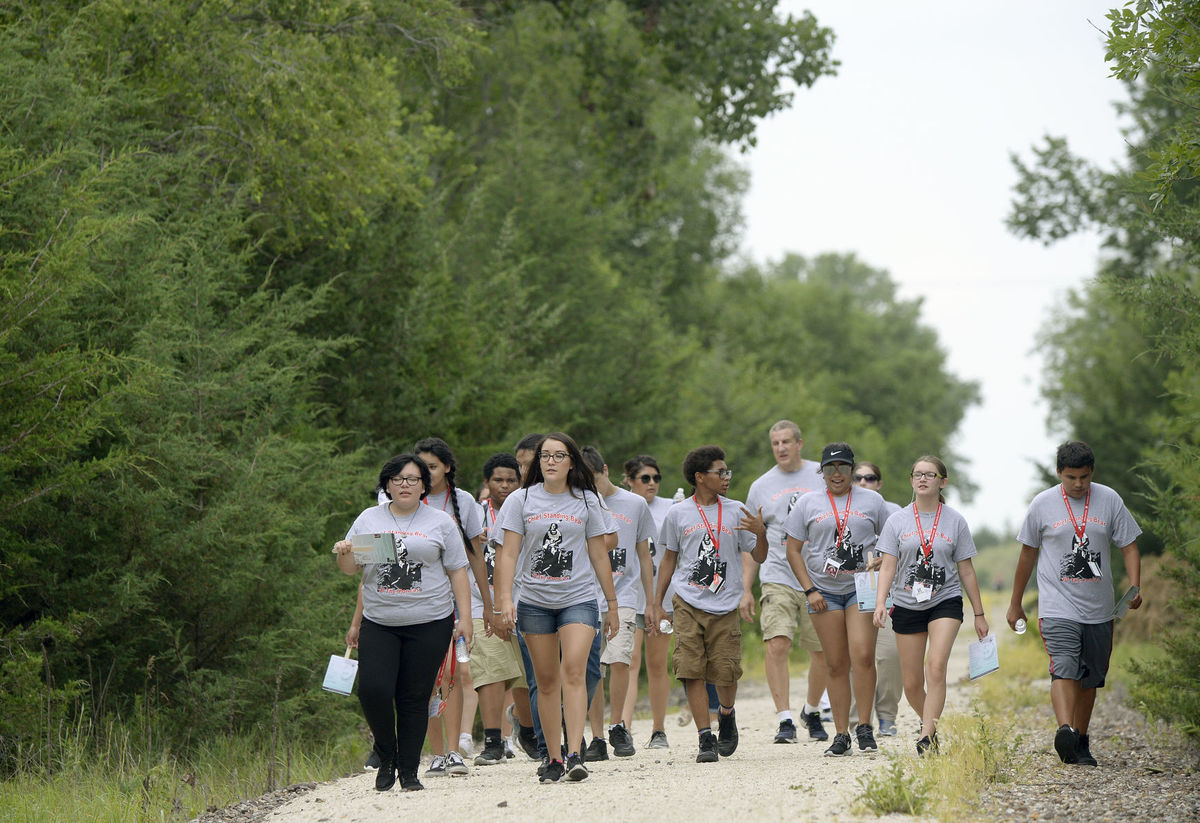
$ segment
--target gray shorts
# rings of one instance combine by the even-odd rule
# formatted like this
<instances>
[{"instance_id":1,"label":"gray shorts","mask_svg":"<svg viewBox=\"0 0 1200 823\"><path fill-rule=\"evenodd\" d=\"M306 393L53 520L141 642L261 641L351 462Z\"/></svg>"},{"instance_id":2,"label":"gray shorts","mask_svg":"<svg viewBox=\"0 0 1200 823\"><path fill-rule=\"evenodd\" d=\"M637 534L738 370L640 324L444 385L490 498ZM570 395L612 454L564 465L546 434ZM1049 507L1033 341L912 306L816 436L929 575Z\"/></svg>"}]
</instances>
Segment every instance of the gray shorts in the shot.
<instances>
[{"instance_id":1,"label":"gray shorts","mask_svg":"<svg viewBox=\"0 0 1200 823\"><path fill-rule=\"evenodd\" d=\"M1081 688L1088 689L1103 687L1108 669L1112 646L1114 625L1113 621L1097 624L1087 624L1064 618L1040 618L1039 629L1050 660L1050 672L1052 679L1080 680Z\"/></svg>"}]
</instances>

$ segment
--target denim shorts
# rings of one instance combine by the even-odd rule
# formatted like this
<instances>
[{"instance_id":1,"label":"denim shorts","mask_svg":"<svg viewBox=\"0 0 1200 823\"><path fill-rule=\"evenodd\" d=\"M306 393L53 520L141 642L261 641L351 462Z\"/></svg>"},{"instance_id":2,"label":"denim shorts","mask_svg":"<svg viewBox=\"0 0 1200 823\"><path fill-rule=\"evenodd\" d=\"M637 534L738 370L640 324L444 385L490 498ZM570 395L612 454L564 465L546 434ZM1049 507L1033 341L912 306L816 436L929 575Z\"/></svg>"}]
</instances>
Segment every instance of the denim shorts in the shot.
<instances>
[{"instance_id":1,"label":"denim shorts","mask_svg":"<svg viewBox=\"0 0 1200 823\"><path fill-rule=\"evenodd\" d=\"M857 611L857 593L853 590L845 594L832 594L823 590L818 590L824 599L827 605L827 611L848 610L852 605ZM807 610L810 615L816 613L810 603Z\"/></svg>"},{"instance_id":2,"label":"denim shorts","mask_svg":"<svg viewBox=\"0 0 1200 823\"><path fill-rule=\"evenodd\" d=\"M554 634L565 624L580 623L600 630L599 611L596 600L589 600L581 603L559 608L544 607L519 601L517 608L517 628L523 634Z\"/></svg>"}]
</instances>

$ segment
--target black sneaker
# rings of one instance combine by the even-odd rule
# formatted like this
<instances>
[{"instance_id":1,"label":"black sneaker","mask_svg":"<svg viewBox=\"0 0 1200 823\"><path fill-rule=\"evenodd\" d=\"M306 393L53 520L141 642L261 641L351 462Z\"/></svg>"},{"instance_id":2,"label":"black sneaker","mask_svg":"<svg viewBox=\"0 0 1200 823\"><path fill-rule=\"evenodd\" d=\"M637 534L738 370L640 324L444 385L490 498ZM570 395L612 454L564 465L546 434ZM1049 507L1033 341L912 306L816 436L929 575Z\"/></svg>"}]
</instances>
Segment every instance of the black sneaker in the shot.
<instances>
[{"instance_id":1,"label":"black sneaker","mask_svg":"<svg viewBox=\"0 0 1200 823\"><path fill-rule=\"evenodd\" d=\"M367 771L376 771L379 767L381 763L380 757L376 751L372 749L363 767Z\"/></svg>"},{"instance_id":2,"label":"black sneaker","mask_svg":"<svg viewBox=\"0 0 1200 823\"><path fill-rule=\"evenodd\" d=\"M375 787L377 791L386 791L392 788L396 781L396 770L394 758L380 758L380 764L376 772Z\"/></svg>"},{"instance_id":3,"label":"black sneaker","mask_svg":"<svg viewBox=\"0 0 1200 823\"><path fill-rule=\"evenodd\" d=\"M536 735L532 726L527 727L517 724L518 733L515 736L516 742L524 753L532 760L538 760L539 756Z\"/></svg>"},{"instance_id":4,"label":"black sneaker","mask_svg":"<svg viewBox=\"0 0 1200 823\"><path fill-rule=\"evenodd\" d=\"M505 752L502 742L498 740L485 741L484 747L481 751L474 759L474 765L481 766L494 765L502 762L505 758Z\"/></svg>"},{"instance_id":5,"label":"black sneaker","mask_svg":"<svg viewBox=\"0 0 1200 823\"><path fill-rule=\"evenodd\" d=\"M931 736L924 736L919 739L916 744L916 748L918 756L923 756L927 753L935 754L939 754L939 743L936 732Z\"/></svg>"},{"instance_id":6,"label":"black sneaker","mask_svg":"<svg viewBox=\"0 0 1200 823\"><path fill-rule=\"evenodd\" d=\"M609 759L607 744L602 738L594 737L592 741L583 752L583 759L587 762L605 761Z\"/></svg>"},{"instance_id":7,"label":"black sneaker","mask_svg":"<svg viewBox=\"0 0 1200 823\"><path fill-rule=\"evenodd\" d=\"M855 733L860 751L877 751L878 747L873 734L873 727L869 724L858 724L855 729Z\"/></svg>"},{"instance_id":8,"label":"black sneaker","mask_svg":"<svg viewBox=\"0 0 1200 823\"><path fill-rule=\"evenodd\" d=\"M792 720L788 719L780 722L777 732L774 739L774 743L779 744L797 743L797 730L795 724Z\"/></svg>"},{"instance_id":9,"label":"black sneaker","mask_svg":"<svg viewBox=\"0 0 1200 823\"><path fill-rule=\"evenodd\" d=\"M424 786L420 782L415 771L400 771L399 776L401 791L407 792L423 790Z\"/></svg>"},{"instance_id":10,"label":"black sneaker","mask_svg":"<svg viewBox=\"0 0 1200 823\"><path fill-rule=\"evenodd\" d=\"M735 752L738 746L739 738L735 716L735 710L731 710L729 714L718 713L718 725L717 746L720 757L729 757Z\"/></svg>"},{"instance_id":11,"label":"black sneaker","mask_svg":"<svg viewBox=\"0 0 1200 823\"><path fill-rule=\"evenodd\" d=\"M717 749L717 739L710 729L704 729L699 736L699 752L695 762L702 763L717 762L719 759Z\"/></svg>"},{"instance_id":12,"label":"black sneaker","mask_svg":"<svg viewBox=\"0 0 1200 823\"><path fill-rule=\"evenodd\" d=\"M545 767L539 777L539 781L543 783L557 783L563 778L565 771L563 763L558 760L551 760Z\"/></svg>"},{"instance_id":13,"label":"black sneaker","mask_svg":"<svg viewBox=\"0 0 1200 823\"><path fill-rule=\"evenodd\" d=\"M1078 734L1077 742L1075 752L1077 765L1091 766L1094 767L1099 765L1090 751L1089 744L1089 736L1086 734Z\"/></svg>"},{"instance_id":14,"label":"black sneaker","mask_svg":"<svg viewBox=\"0 0 1200 823\"><path fill-rule=\"evenodd\" d=\"M1058 729L1054 738L1054 747L1063 763L1068 764L1073 764L1077 762L1076 750L1078 743L1078 733L1067 724L1063 724Z\"/></svg>"},{"instance_id":15,"label":"black sneaker","mask_svg":"<svg viewBox=\"0 0 1200 823\"><path fill-rule=\"evenodd\" d=\"M609 728L609 742L612 747L614 755L618 757L628 757L634 755L636 750L630 734L623 725L620 724Z\"/></svg>"},{"instance_id":16,"label":"black sneaker","mask_svg":"<svg viewBox=\"0 0 1200 823\"><path fill-rule=\"evenodd\" d=\"M565 766L565 773L566 779L573 782L577 782L585 779L589 776L589 772L582 759L578 753L573 753L568 756Z\"/></svg>"},{"instance_id":17,"label":"black sneaker","mask_svg":"<svg viewBox=\"0 0 1200 823\"><path fill-rule=\"evenodd\" d=\"M538 779L542 778L546 771L549 765L550 761L548 757L541 758L541 762L536 772Z\"/></svg>"},{"instance_id":18,"label":"black sneaker","mask_svg":"<svg viewBox=\"0 0 1200 823\"><path fill-rule=\"evenodd\" d=\"M809 713L802 713L801 716L807 728L810 740L823 741L828 740L828 734L823 725L819 710Z\"/></svg>"},{"instance_id":19,"label":"black sneaker","mask_svg":"<svg viewBox=\"0 0 1200 823\"><path fill-rule=\"evenodd\" d=\"M831 745L825 750L824 755L838 757L852 755L852 750L851 739L849 733L837 733L834 737Z\"/></svg>"}]
</instances>

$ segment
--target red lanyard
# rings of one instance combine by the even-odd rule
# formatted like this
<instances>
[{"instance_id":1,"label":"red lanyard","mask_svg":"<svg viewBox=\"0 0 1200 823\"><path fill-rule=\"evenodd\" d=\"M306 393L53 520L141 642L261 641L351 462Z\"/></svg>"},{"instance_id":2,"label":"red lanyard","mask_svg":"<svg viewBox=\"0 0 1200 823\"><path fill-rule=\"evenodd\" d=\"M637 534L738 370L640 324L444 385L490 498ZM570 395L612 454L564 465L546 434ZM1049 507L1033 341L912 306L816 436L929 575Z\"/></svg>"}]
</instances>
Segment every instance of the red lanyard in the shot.
<instances>
[{"instance_id":1,"label":"red lanyard","mask_svg":"<svg viewBox=\"0 0 1200 823\"><path fill-rule=\"evenodd\" d=\"M919 532L921 549L927 560L931 558L933 541L936 535L943 503L939 502L934 518L931 531L927 542L921 522L916 502L914 500L913 507L914 517Z\"/></svg>"},{"instance_id":2,"label":"red lanyard","mask_svg":"<svg viewBox=\"0 0 1200 823\"><path fill-rule=\"evenodd\" d=\"M1076 519L1064 487L1060 485L1060 490L1074 529L1080 543L1084 542L1090 501L1090 486L1086 493L1082 521L1082 525Z\"/></svg>"},{"instance_id":3,"label":"red lanyard","mask_svg":"<svg viewBox=\"0 0 1200 823\"><path fill-rule=\"evenodd\" d=\"M698 502L693 496L693 501L702 519L715 548L717 556L719 557L719 544L723 512L719 495L717 499L718 515L717 532L715 536L713 530L703 510Z\"/></svg>"},{"instance_id":4,"label":"red lanyard","mask_svg":"<svg viewBox=\"0 0 1200 823\"><path fill-rule=\"evenodd\" d=\"M450 496L450 492L449 488L447 488L441 509L443 512L446 511L446 507L449 502ZM428 495L422 502L426 505L429 505Z\"/></svg>"},{"instance_id":5,"label":"red lanyard","mask_svg":"<svg viewBox=\"0 0 1200 823\"><path fill-rule=\"evenodd\" d=\"M851 505L852 487L847 494L847 501L844 516L839 517L835 501L831 492L827 488L827 495L831 505L835 518L835 524L837 531L838 543L843 545L844 539L844 534L848 521Z\"/></svg>"},{"instance_id":6,"label":"red lanyard","mask_svg":"<svg viewBox=\"0 0 1200 823\"><path fill-rule=\"evenodd\" d=\"M496 521L496 513L490 497L486 501L488 509L488 514L490 526L494 529Z\"/></svg>"}]
</instances>

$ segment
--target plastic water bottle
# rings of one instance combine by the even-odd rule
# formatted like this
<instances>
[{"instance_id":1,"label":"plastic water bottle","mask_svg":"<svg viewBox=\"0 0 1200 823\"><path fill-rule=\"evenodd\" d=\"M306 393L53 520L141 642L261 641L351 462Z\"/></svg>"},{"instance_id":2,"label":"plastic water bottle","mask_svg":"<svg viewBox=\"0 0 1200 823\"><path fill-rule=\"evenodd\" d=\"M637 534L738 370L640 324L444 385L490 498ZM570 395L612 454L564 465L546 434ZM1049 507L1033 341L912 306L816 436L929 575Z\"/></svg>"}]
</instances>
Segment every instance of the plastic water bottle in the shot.
<instances>
[{"instance_id":1,"label":"plastic water bottle","mask_svg":"<svg viewBox=\"0 0 1200 823\"><path fill-rule=\"evenodd\" d=\"M464 637L460 635L455 642L456 658L459 663L465 663L470 661L470 654Z\"/></svg>"},{"instance_id":2,"label":"plastic water bottle","mask_svg":"<svg viewBox=\"0 0 1200 823\"><path fill-rule=\"evenodd\" d=\"M682 502L685 498L685 493L683 488L677 488L677 489L673 497L673 502L676 503Z\"/></svg>"},{"instance_id":3,"label":"plastic water bottle","mask_svg":"<svg viewBox=\"0 0 1200 823\"><path fill-rule=\"evenodd\" d=\"M670 620L663 618L665 619L660 620L659 629L662 634L673 634L673 624Z\"/></svg>"},{"instance_id":4,"label":"plastic water bottle","mask_svg":"<svg viewBox=\"0 0 1200 823\"><path fill-rule=\"evenodd\" d=\"M1014 625L1014 630L1017 635L1023 635L1026 631L1027 627L1027 623L1025 619L1018 619Z\"/></svg>"}]
</instances>

